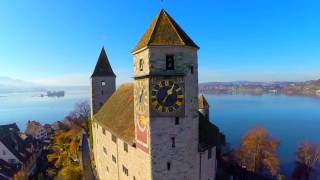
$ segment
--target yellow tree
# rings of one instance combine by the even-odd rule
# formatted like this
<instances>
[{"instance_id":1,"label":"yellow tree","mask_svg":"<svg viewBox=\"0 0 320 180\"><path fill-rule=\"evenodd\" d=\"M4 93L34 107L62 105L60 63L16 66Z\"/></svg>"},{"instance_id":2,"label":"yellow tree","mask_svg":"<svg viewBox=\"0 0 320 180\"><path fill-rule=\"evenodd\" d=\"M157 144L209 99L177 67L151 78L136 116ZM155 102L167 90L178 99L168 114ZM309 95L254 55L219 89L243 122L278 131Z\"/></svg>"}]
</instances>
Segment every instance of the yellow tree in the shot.
<instances>
[{"instance_id":1,"label":"yellow tree","mask_svg":"<svg viewBox=\"0 0 320 180\"><path fill-rule=\"evenodd\" d=\"M268 173L275 177L279 169L279 161L276 154L277 149L279 145L279 141L271 137L267 130L259 126L249 130L249 131L243 138L240 147L236 151L235 155L239 165L245 168L249 171L256 173Z\"/></svg>"}]
</instances>

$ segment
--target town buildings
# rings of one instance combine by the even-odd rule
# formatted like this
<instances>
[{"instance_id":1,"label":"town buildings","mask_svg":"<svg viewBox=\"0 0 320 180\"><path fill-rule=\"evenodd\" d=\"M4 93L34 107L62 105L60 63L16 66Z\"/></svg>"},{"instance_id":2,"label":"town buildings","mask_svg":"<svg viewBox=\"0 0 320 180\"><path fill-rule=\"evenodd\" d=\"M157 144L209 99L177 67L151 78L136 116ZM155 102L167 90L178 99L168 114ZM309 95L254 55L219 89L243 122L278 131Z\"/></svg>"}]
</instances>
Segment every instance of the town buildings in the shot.
<instances>
[{"instance_id":1,"label":"town buildings","mask_svg":"<svg viewBox=\"0 0 320 180\"><path fill-rule=\"evenodd\" d=\"M0 128L0 176L4 179L12 179L13 176L20 172L24 172L26 176L32 176L36 169L36 165L37 159L41 153L41 146L39 142L32 137L22 133L20 131L16 124L9 124L7 125L1 125Z\"/></svg>"},{"instance_id":2,"label":"town buildings","mask_svg":"<svg viewBox=\"0 0 320 180\"><path fill-rule=\"evenodd\" d=\"M41 140L47 139L48 135L47 134L47 130L46 126L41 125L39 122L35 121L28 121L27 125L26 134L30 135L36 139Z\"/></svg>"},{"instance_id":3,"label":"town buildings","mask_svg":"<svg viewBox=\"0 0 320 180\"><path fill-rule=\"evenodd\" d=\"M197 52L199 48L165 10L161 10L133 51L134 79L133 84L124 84L116 90L116 76L113 71L103 47L91 79L91 107L93 123L93 150L97 174L101 180L107 179L156 180L215 180L216 168L216 147L220 136L219 131L209 120L209 106L203 95L198 98L198 59Z\"/></svg>"}]
</instances>

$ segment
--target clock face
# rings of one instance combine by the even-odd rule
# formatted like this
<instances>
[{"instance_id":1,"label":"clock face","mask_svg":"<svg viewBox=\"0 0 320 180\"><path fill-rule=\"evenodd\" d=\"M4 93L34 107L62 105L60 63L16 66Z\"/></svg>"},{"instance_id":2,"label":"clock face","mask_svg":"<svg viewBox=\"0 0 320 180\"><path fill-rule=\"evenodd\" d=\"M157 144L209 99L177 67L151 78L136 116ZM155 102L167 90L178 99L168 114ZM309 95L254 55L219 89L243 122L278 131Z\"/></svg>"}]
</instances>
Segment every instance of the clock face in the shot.
<instances>
[{"instance_id":1,"label":"clock face","mask_svg":"<svg viewBox=\"0 0 320 180\"><path fill-rule=\"evenodd\" d=\"M153 86L151 93L151 102L154 109L159 112L166 112L168 113L177 111L183 105L184 99L183 91L179 84L177 83L173 80L162 80L157 83L157 84Z\"/></svg>"}]
</instances>

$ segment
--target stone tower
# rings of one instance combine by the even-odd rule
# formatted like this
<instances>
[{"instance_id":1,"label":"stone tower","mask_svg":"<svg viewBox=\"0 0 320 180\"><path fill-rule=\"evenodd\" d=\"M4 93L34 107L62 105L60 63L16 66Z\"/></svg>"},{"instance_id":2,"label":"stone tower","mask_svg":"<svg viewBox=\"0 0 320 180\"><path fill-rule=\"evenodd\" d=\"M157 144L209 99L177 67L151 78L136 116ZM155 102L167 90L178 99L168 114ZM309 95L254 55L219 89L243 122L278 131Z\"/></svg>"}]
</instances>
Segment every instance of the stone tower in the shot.
<instances>
[{"instance_id":1,"label":"stone tower","mask_svg":"<svg viewBox=\"0 0 320 180\"><path fill-rule=\"evenodd\" d=\"M92 116L97 113L102 106L114 92L115 91L116 83L116 76L113 71L110 64L104 48L103 47L99 56L98 60L93 73L91 77L91 114Z\"/></svg>"},{"instance_id":2,"label":"stone tower","mask_svg":"<svg viewBox=\"0 0 320 180\"><path fill-rule=\"evenodd\" d=\"M145 166L150 166L151 172L150 176L155 180L164 179L172 180L175 179L180 180L185 179L190 180L199 179L199 164L198 150L199 124L198 101L198 61L197 52L199 48L174 20L170 16L165 10L162 10L145 33L133 51L134 63L134 103L135 139L137 148L144 152L149 160L141 163L146 163Z\"/></svg>"}]
</instances>

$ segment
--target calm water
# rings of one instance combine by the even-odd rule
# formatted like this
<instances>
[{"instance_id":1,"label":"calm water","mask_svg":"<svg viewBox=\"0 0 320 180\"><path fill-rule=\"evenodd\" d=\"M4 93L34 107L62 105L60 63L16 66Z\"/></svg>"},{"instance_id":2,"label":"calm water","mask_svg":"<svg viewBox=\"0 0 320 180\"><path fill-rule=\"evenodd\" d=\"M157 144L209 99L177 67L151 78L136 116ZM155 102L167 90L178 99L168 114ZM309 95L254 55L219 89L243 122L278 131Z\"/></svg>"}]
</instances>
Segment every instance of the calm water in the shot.
<instances>
[{"instance_id":1,"label":"calm water","mask_svg":"<svg viewBox=\"0 0 320 180\"><path fill-rule=\"evenodd\" d=\"M59 88L53 88L47 90L65 90L65 96L60 98L52 97L40 97L40 95L46 92L39 92L17 93L0 94L0 124L4 124L9 123L16 122L22 131L26 128L26 122L29 120L36 120L42 123L50 123L54 122L58 120L62 120L71 111L72 111L76 103L81 101L88 100L89 91L87 87L76 88L64 87Z\"/></svg>"},{"instance_id":2,"label":"calm water","mask_svg":"<svg viewBox=\"0 0 320 180\"><path fill-rule=\"evenodd\" d=\"M233 148L239 143L242 136L251 128L259 124L268 130L273 136L281 141L279 152L279 156L282 164L282 172L290 172L295 156L295 152L298 144L306 140L313 142L320 142L320 98L279 96L266 95L262 96L238 95L205 95L211 105L210 110L210 117L212 122L215 123L226 136L228 141ZM46 97L42 98L38 96L43 92L22 93L0 94L0 124L16 122L23 131L28 120L37 120L43 123L51 123L64 118L74 107L76 103L84 100L88 100L89 95L88 88L57 88L53 90L66 90L66 95L62 98L50 98Z\"/></svg>"},{"instance_id":3,"label":"calm water","mask_svg":"<svg viewBox=\"0 0 320 180\"><path fill-rule=\"evenodd\" d=\"M304 97L297 97L265 95L261 96L239 95L206 95L206 97L209 102L211 115L210 114L211 121L217 125L225 134L229 143L233 147L237 146L244 134L251 128L259 125L267 129L273 137L277 138L281 142L278 153L280 157L282 172L287 173L291 172L295 158L295 152L298 145L300 143L307 140L311 142L320 142L320 98Z\"/></svg>"}]
</instances>

